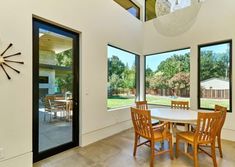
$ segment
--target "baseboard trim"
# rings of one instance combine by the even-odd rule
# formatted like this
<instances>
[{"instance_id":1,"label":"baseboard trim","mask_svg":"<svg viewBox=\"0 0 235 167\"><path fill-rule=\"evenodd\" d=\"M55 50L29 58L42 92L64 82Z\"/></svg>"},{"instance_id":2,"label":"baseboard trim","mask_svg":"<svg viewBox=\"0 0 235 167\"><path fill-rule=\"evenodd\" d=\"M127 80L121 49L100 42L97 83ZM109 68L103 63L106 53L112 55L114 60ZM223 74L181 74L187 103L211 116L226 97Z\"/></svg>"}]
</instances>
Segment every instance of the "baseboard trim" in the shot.
<instances>
[{"instance_id":1,"label":"baseboard trim","mask_svg":"<svg viewBox=\"0 0 235 167\"><path fill-rule=\"evenodd\" d=\"M32 155L33 157L32 152L28 152L30 153L25 153L25 154L9 158L10 159L4 159L4 160L0 162L0 167L31 167L33 166L32 157Z\"/></svg>"},{"instance_id":2,"label":"baseboard trim","mask_svg":"<svg viewBox=\"0 0 235 167\"><path fill-rule=\"evenodd\" d=\"M222 133L222 137L221 135L222 139L223 139L231 141L235 141L235 130L223 128Z\"/></svg>"},{"instance_id":3,"label":"baseboard trim","mask_svg":"<svg viewBox=\"0 0 235 167\"><path fill-rule=\"evenodd\" d=\"M83 147L98 141L111 136L115 134L119 133L132 127L132 124L131 120L127 120L110 126L104 127L106 128L99 129L95 131L90 132L83 134L82 135L82 141L80 146Z\"/></svg>"}]
</instances>

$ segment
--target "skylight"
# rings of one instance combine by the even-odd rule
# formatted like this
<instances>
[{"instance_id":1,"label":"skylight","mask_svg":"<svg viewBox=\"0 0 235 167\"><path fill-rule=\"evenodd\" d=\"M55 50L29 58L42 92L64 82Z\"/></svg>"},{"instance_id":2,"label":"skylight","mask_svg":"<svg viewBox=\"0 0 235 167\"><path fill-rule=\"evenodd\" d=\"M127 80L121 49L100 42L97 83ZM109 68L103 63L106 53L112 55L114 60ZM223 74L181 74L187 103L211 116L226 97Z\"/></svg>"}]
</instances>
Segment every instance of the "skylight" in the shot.
<instances>
[{"instance_id":1,"label":"skylight","mask_svg":"<svg viewBox=\"0 0 235 167\"><path fill-rule=\"evenodd\" d=\"M202 1L203 0L146 0L146 5L145 3L146 9L146 14L145 12L146 21L149 20L154 19L154 18L166 15L170 13L177 12L175 11L180 10L191 6L192 5L196 4Z\"/></svg>"}]
</instances>

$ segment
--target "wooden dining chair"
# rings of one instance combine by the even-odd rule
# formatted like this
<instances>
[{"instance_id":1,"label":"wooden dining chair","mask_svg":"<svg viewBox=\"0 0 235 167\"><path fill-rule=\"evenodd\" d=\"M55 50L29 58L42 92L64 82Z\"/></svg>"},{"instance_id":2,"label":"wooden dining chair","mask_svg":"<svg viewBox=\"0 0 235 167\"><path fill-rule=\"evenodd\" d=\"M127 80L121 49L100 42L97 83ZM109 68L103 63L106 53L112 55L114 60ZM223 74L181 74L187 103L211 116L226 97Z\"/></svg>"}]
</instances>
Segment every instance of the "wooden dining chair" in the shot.
<instances>
[{"instance_id":1,"label":"wooden dining chair","mask_svg":"<svg viewBox=\"0 0 235 167\"><path fill-rule=\"evenodd\" d=\"M137 147L149 143L151 144L147 146L150 146L151 150L151 154L150 167L154 167L154 163L155 155L159 155L168 152L170 153L171 159L173 159L172 139L172 134L168 131L169 127L169 123L166 122L159 125L155 127L152 126L151 119L150 111L148 110L143 110L135 108L131 108L131 115L134 128L135 137L134 146L133 156L135 156L136 155ZM155 149L155 143L165 141L163 140L167 140L169 144L169 149L167 150L159 150ZM138 144L138 140L139 136L146 139L147 141Z\"/></svg>"},{"instance_id":2,"label":"wooden dining chair","mask_svg":"<svg viewBox=\"0 0 235 167\"><path fill-rule=\"evenodd\" d=\"M148 105L147 101L136 101L135 104L136 104L136 108L143 110L148 110ZM159 124L159 120L153 119L152 119L151 123L152 121L152 125L154 125L154 126L158 124Z\"/></svg>"},{"instance_id":3,"label":"wooden dining chair","mask_svg":"<svg viewBox=\"0 0 235 167\"><path fill-rule=\"evenodd\" d=\"M221 159L222 158L223 158L222 148L221 139L221 133L226 117L227 112L227 108L219 105L215 105L215 112L221 112L221 117L219 125L217 134L216 135L218 147Z\"/></svg>"},{"instance_id":4,"label":"wooden dining chair","mask_svg":"<svg viewBox=\"0 0 235 167\"><path fill-rule=\"evenodd\" d=\"M171 103L171 108L176 109L183 109L188 110L189 108L189 102L187 101L178 101L172 100Z\"/></svg>"},{"instance_id":5,"label":"wooden dining chair","mask_svg":"<svg viewBox=\"0 0 235 167\"><path fill-rule=\"evenodd\" d=\"M183 153L193 160L194 160L194 167L198 167L198 149L202 150L203 152L212 157L214 167L217 167L216 157L215 150L215 141L216 135L218 131L218 125L220 121L221 116L221 112L220 111L218 112L198 113L197 126L195 133L190 131L186 132L180 132L176 134L176 157L177 159L178 155L179 152ZM179 147L179 143L181 140L193 146L193 156L187 152L180 151ZM211 154L210 154L201 148L200 149L200 145L204 145L206 144L211 146Z\"/></svg>"},{"instance_id":6,"label":"wooden dining chair","mask_svg":"<svg viewBox=\"0 0 235 167\"><path fill-rule=\"evenodd\" d=\"M181 109L188 110L189 108L189 102L187 101L176 101L172 100L171 103L171 108L174 109ZM184 126L185 128L185 124L183 123L176 123L174 124L175 128L177 126ZM189 125L187 125L187 128L189 128Z\"/></svg>"},{"instance_id":7,"label":"wooden dining chair","mask_svg":"<svg viewBox=\"0 0 235 167\"><path fill-rule=\"evenodd\" d=\"M218 131L216 135L217 143L217 144L219 146L215 147L219 149L220 157L223 158L222 147L221 137L221 133L226 117L227 112L227 108L219 105L215 105L214 111L216 112L220 111L221 112L221 116L220 121L218 125ZM192 131L195 131L196 127L197 126L192 126ZM207 146L206 144L205 146Z\"/></svg>"},{"instance_id":8,"label":"wooden dining chair","mask_svg":"<svg viewBox=\"0 0 235 167\"><path fill-rule=\"evenodd\" d=\"M135 104L136 104L136 108L143 110L148 110L148 106L147 101L136 101Z\"/></svg>"}]
</instances>

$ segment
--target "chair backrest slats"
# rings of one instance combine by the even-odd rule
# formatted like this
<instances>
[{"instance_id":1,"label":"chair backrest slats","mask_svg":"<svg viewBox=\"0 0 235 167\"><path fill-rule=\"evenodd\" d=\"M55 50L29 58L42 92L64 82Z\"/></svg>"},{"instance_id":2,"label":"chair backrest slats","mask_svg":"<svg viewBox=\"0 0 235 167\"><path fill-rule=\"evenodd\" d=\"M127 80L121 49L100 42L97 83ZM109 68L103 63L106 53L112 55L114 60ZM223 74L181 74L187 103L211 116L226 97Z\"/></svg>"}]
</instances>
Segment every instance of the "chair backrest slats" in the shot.
<instances>
[{"instance_id":1,"label":"chair backrest slats","mask_svg":"<svg viewBox=\"0 0 235 167\"><path fill-rule=\"evenodd\" d=\"M54 96L46 96L44 100L45 109L51 109L52 105L52 103L54 100Z\"/></svg>"},{"instance_id":2,"label":"chair backrest slats","mask_svg":"<svg viewBox=\"0 0 235 167\"><path fill-rule=\"evenodd\" d=\"M148 106L147 101L137 101L136 104L136 108L143 110L147 110L148 108Z\"/></svg>"},{"instance_id":3,"label":"chair backrest slats","mask_svg":"<svg viewBox=\"0 0 235 167\"><path fill-rule=\"evenodd\" d=\"M183 109L188 110L189 108L189 102L187 101L176 101L172 100L171 103L171 108L178 109Z\"/></svg>"},{"instance_id":4,"label":"chair backrest slats","mask_svg":"<svg viewBox=\"0 0 235 167\"><path fill-rule=\"evenodd\" d=\"M153 134L151 119L150 111L148 110L144 110L133 108L131 108L131 112L132 120L134 126L135 132L141 136L142 136L148 139L152 139L151 138Z\"/></svg>"},{"instance_id":5,"label":"chair backrest slats","mask_svg":"<svg viewBox=\"0 0 235 167\"><path fill-rule=\"evenodd\" d=\"M197 128L195 133L195 137L196 137L198 143L206 143L211 141L215 139L215 136L218 130L218 126L217 126L220 121L221 116L221 112L219 111L220 112L216 112L200 113L200 112L198 113Z\"/></svg>"}]
</instances>

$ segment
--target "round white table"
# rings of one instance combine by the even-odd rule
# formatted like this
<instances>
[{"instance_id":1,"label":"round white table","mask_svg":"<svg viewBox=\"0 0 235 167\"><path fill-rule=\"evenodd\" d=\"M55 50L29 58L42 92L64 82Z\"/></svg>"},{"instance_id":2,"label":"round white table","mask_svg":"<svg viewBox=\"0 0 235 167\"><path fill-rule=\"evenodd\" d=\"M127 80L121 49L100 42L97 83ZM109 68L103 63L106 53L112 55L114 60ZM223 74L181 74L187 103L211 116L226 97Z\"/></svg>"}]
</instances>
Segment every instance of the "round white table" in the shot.
<instances>
[{"instance_id":1,"label":"round white table","mask_svg":"<svg viewBox=\"0 0 235 167\"><path fill-rule=\"evenodd\" d=\"M161 121L166 121L174 123L180 123L195 124L197 120L198 111L188 110L179 109L165 108L154 108L149 110L151 110L151 116L153 119L157 119Z\"/></svg>"},{"instance_id":2,"label":"round white table","mask_svg":"<svg viewBox=\"0 0 235 167\"><path fill-rule=\"evenodd\" d=\"M173 126L173 123L183 123L185 124L184 131L188 131L189 124L196 124L197 120L198 113L197 111L180 109L164 108L152 108L154 109L150 109L152 119L157 119L157 120L170 122L170 130L173 135L173 142L175 142L175 134L179 131L176 126ZM185 152L187 152L187 144L185 144Z\"/></svg>"}]
</instances>

